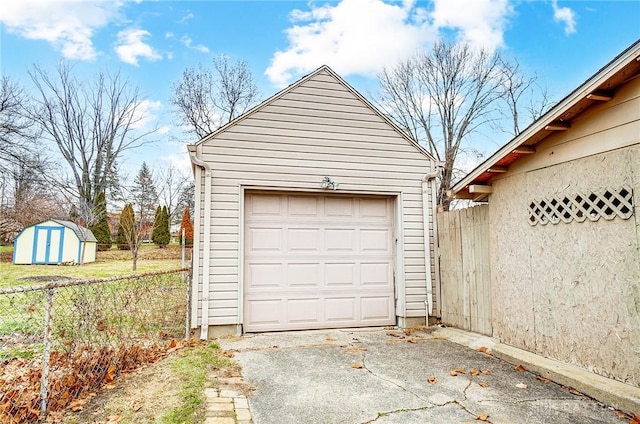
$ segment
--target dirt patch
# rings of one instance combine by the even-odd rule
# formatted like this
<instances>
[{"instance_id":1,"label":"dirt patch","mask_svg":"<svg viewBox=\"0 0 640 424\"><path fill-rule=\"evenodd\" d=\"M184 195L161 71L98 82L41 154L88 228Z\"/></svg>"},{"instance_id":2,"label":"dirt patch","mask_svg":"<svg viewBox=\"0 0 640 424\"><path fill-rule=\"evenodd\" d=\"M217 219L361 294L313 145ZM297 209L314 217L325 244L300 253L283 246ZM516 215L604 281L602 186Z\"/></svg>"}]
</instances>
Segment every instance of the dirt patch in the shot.
<instances>
[{"instance_id":1,"label":"dirt patch","mask_svg":"<svg viewBox=\"0 0 640 424\"><path fill-rule=\"evenodd\" d=\"M73 278L68 276L54 275L47 275L45 276L29 276L18 278L19 281L24 281L43 282L47 282L63 280L70 280Z\"/></svg>"},{"instance_id":2,"label":"dirt patch","mask_svg":"<svg viewBox=\"0 0 640 424\"><path fill-rule=\"evenodd\" d=\"M171 372L171 367L169 357L130 373L120 375L114 383L107 386L96 394L79 412L68 412L64 418L53 421L68 424L93 423L151 423L158 422L167 409L177 407L180 403L179 388L181 383L178 376Z\"/></svg>"},{"instance_id":3,"label":"dirt patch","mask_svg":"<svg viewBox=\"0 0 640 424\"><path fill-rule=\"evenodd\" d=\"M78 424L82 423L103 424L148 424L161 422L168 410L180 407L182 401L180 389L184 382L180 375L172 370L172 362L176 355L180 355L180 350L173 354L152 364L144 366L131 373L122 374L110 384L99 391L78 411L74 412L68 411L63 415L51 418L47 423ZM221 387L233 389L246 394L250 393L253 388L241 381L239 364L235 364L219 368L215 367L209 373L206 386L216 388ZM232 354L225 353L224 356L231 358Z\"/></svg>"},{"instance_id":4,"label":"dirt patch","mask_svg":"<svg viewBox=\"0 0 640 424\"><path fill-rule=\"evenodd\" d=\"M164 248L159 248L155 246L145 246L138 252L138 260L154 260L177 259L181 259L181 247L176 245L172 245ZM97 261L118 260L131 260L131 253L127 250L122 250L113 249L106 251L101 251L97 252ZM187 248L185 254L186 259L190 261L192 248Z\"/></svg>"}]
</instances>

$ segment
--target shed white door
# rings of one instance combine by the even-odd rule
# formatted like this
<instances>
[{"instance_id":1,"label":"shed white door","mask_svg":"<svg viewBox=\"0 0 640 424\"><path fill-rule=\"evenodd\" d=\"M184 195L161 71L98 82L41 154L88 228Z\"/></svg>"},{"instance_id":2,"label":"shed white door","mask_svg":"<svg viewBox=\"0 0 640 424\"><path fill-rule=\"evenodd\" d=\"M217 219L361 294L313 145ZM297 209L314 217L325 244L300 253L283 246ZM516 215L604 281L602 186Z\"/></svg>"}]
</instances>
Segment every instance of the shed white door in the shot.
<instances>
[{"instance_id":1,"label":"shed white door","mask_svg":"<svg viewBox=\"0 0 640 424\"><path fill-rule=\"evenodd\" d=\"M388 197L361 196L353 197L324 195L247 193L245 199L244 316L245 332L388 325L395 323L394 300L393 245L393 199Z\"/></svg>"}]
</instances>

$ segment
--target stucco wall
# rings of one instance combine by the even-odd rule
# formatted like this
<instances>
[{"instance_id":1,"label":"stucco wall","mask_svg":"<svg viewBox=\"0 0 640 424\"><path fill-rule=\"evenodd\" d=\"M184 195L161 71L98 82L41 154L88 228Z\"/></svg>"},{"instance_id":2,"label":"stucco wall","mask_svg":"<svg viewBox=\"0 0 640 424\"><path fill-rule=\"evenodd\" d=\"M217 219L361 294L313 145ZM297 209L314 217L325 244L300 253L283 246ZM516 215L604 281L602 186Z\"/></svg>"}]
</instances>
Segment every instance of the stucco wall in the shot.
<instances>
[{"instance_id":1,"label":"stucco wall","mask_svg":"<svg viewBox=\"0 0 640 424\"><path fill-rule=\"evenodd\" d=\"M503 342L563 361L572 363L606 376L640 386L640 145L636 145L513 175L494 182L494 192L490 200L491 246L494 335ZM563 223L531 226L528 220L528 206L531 200L620 188L623 184L633 189L634 215L628 220L620 219Z\"/></svg>"}]
</instances>

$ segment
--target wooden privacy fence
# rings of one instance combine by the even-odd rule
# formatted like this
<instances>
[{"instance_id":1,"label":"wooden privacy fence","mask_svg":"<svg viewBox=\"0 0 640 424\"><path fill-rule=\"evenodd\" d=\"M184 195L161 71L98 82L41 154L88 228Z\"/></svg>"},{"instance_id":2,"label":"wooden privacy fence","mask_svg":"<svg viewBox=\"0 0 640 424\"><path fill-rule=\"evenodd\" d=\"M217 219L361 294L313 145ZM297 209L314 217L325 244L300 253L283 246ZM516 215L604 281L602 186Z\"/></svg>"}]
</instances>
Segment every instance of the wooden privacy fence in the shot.
<instances>
[{"instance_id":1,"label":"wooden privacy fence","mask_svg":"<svg viewBox=\"0 0 640 424\"><path fill-rule=\"evenodd\" d=\"M469 208L437 213L439 250L440 254L441 298L442 299L441 314L442 322L452 326L488 335L492 335L491 316L491 300L489 242L489 205L482 205Z\"/></svg>"}]
</instances>

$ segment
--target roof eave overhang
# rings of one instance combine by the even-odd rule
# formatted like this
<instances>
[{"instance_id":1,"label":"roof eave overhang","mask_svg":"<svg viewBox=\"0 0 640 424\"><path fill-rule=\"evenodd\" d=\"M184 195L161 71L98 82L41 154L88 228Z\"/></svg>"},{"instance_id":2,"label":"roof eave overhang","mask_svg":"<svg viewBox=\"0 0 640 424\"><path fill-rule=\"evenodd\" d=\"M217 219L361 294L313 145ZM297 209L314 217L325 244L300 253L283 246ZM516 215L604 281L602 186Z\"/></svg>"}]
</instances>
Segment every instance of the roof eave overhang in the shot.
<instances>
[{"instance_id":1,"label":"roof eave overhang","mask_svg":"<svg viewBox=\"0 0 640 424\"><path fill-rule=\"evenodd\" d=\"M640 41L637 41L566 97L557 104L541 117L459 181L451 188L450 196L460 199L470 199L476 201L486 201L490 193L474 193L473 186L479 186L488 185L495 174L505 172L509 164L514 162L524 155L535 152L535 145L550 134L555 129L567 122L563 117L568 110L582 101L588 100L592 101L589 96L593 97L593 93L598 92L599 88L630 64L640 60Z\"/></svg>"}]
</instances>

